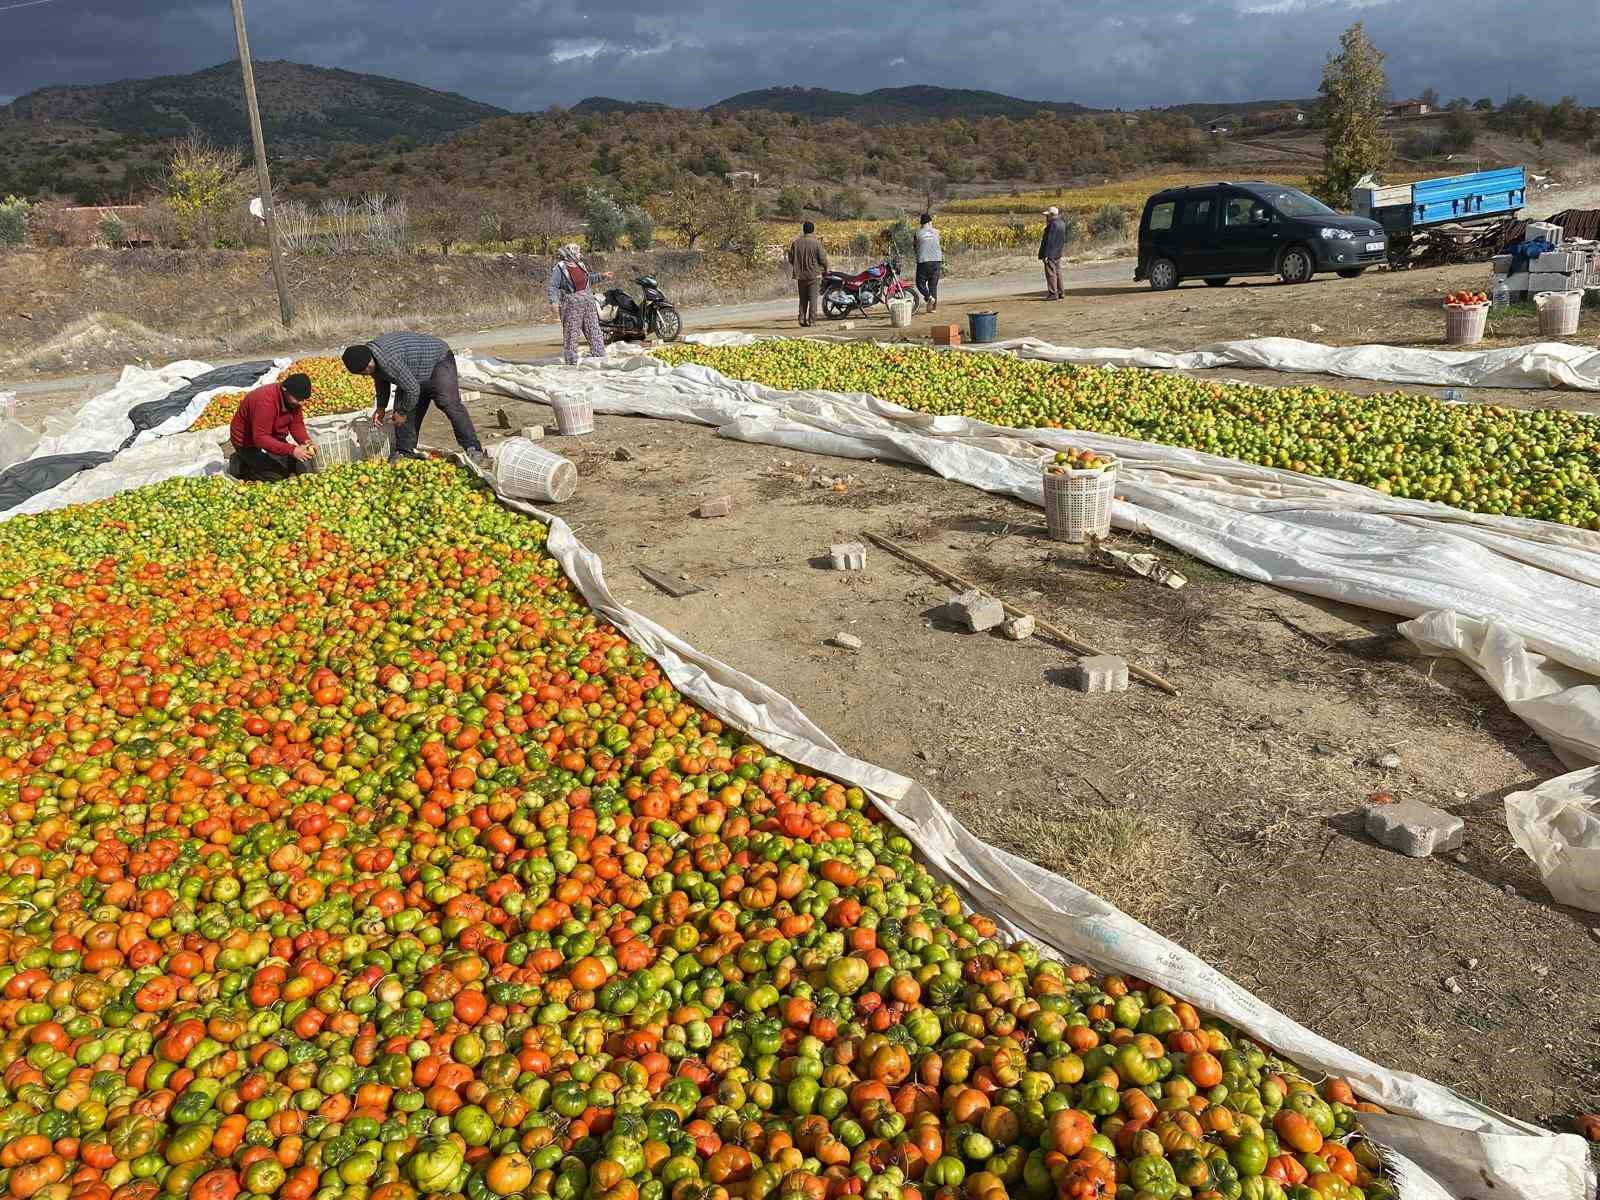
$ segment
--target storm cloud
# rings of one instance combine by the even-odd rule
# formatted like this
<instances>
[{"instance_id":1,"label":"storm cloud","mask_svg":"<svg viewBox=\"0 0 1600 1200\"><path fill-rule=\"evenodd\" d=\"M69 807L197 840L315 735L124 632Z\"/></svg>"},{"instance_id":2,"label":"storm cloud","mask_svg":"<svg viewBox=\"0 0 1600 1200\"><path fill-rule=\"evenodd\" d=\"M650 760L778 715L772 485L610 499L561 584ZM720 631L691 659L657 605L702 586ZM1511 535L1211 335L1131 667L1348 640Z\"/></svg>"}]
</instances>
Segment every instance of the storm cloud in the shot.
<instances>
[{"instance_id":1,"label":"storm cloud","mask_svg":"<svg viewBox=\"0 0 1600 1200\"><path fill-rule=\"evenodd\" d=\"M394 76L519 111L573 103L589 94L699 106L747 89L794 84L858 91L917 83L983 88L1031 98L1130 108L1198 101L1301 97L1314 94L1322 63L1344 27L1361 18L1384 53L1396 97L1434 87L1443 94L1502 99L1508 92L1600 104L1600 87L1588 50L1600 39L1600 5L1594 0L1474 0L1198 0L1121 6L1094 0L1001 0L884 5L848 0L706 0L663 13L661 5L559 3L545 0L246 0L254 55ZM0 0L0 102L48 84L85 84L190 71L235 57L230 11L226 0Z\"/></svg>"}]
</instances>

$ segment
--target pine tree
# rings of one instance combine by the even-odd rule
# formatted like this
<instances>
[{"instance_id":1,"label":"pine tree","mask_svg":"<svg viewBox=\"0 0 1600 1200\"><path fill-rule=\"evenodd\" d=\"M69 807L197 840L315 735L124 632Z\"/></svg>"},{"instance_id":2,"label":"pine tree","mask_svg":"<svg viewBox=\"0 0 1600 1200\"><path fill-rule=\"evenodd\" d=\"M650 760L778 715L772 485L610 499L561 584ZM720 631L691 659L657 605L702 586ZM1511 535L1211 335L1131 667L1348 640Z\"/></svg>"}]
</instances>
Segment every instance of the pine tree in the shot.
<instances>
[{"instance_id":1,"label":"pine tree","mask_svg":"<svg viewBox=\"0 0 1600 1200\"><path fill-rule=\"evenodd\" d=\"M1336 205L1348 205L1350 190L1364 175L1382 170L1390 161L1393 146L1382 128L1388 83L1382 64L1384 57L1370 42L1360 21L1341 34L1339 52L1328 58L1319 90L1321 110L1326 126L1323 172L1314 185L1321 198Z\"/></svg>"}]
</instances>

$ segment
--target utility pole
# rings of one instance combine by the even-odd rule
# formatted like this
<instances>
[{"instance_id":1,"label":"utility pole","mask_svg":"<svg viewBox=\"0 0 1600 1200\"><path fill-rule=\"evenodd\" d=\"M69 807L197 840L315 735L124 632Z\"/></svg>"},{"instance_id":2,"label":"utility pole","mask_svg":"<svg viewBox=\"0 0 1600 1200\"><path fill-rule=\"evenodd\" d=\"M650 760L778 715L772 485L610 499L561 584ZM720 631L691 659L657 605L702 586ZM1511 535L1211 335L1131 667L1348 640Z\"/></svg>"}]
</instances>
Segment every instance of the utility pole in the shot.
<instances>
[{"instance_id":1,"label":"utility pole","mask_svg":"<svg viewBox=\"0 0 1600 1200\"><path fill-rule=\"evenodd\" d=\"M253 141L258 185L269 243L273 272L279 300L282 325L287 329L292 324L292 309L278 241L268 164L242 4L242 0L231 0L243 78L244 92Z\"/></svg>"}]
</instances>

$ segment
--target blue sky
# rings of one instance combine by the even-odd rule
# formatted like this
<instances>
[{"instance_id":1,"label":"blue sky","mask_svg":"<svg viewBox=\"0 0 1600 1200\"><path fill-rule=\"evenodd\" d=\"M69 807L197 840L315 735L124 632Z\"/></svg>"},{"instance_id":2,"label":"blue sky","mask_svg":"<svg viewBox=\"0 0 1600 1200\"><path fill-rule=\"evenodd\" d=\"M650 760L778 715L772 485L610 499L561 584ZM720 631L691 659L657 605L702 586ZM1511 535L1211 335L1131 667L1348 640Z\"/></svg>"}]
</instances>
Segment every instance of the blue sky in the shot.
<instances>
[{"instance_id":1,"label":"blue sky","mask_svg":"<svg viewBox=\"0 0 1600 1200\"><path fill-rule=\"evenodd\" d=\"M1360 18L1386 54L1394 93L1408 95L1430 86L1444 94L1503 99L1509 89L1552 101L1567 93L1600 105L1600 74L1592 66L1593 47L1600 43L1600 1L1586 0L1151 0L1139 5L1111 5L1098 0L986 0L982 3L863 4L856 0L690 0L670 5L541 0L247 0L254 54L395 76L520 111L599 94L699 106L752 87L797 84L854 90L919 83L985 88L1030 98L1122 107L1311 95L1340 30ZM44 86L186 72L233 58L233 26L224 0L0 0L0 99Z\"/></svg>"}]
</instances>

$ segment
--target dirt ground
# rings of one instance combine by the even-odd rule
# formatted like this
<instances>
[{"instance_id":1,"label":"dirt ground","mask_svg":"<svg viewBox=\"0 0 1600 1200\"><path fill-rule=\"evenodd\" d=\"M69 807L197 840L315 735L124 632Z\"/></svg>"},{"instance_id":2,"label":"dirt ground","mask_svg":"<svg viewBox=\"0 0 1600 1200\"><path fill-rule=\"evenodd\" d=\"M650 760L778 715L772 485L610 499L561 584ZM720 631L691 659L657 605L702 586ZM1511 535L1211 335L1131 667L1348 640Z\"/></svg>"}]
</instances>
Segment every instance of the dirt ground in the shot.
<instances>
[{"instance_id":1,"label":"dirt ground","mask_svg":"<svg viewBox=\"0 0 1600 1200\"><path fill-rule=\"evenodd\" d=\"M851 753L921 779L980 836L1066 874L1207 959L1304 1024L1385 1064L1441 1080L1506 1111L1564 1129L1567 1116L1599 1106L1599 942L1584 915L1556 908L1506 831L1501 800L1562 770L1547 748L1463 666L1417 657L1386 616L1313 600L1242 580L1153 547L1192 581L1177 592L1090 566L1078 548L1046 541L1039 511L897 465L850 462L719 440L706 428L603 416L593 436L550 440L580 466L580 490L560 513L601 557L623 602L790 696ZM1182 690L1176 699L1137 684L1125 695L1084 697L1062 682L1071 654L1040 639L1019 643L960 632L939 615L950 590L871 547L865 573L833 573L818 564L829 543L880 532L1090 642L1163 673ZM1361 832L1364 805L1379 790L1436 804L1467 819L1468 841L1461 855L1413 861L1380 847ZM491 444L499 408L516 428L548 417L541 407L489 397L469 402ZM704 591L673 600L638 575L639 563L697 582ZM726 493L737 502L732 517L704 521L688 515L703 497ZM859 653L823 644L841 630L863 639ZM449 427L433 417L423 440L450 447ZM1398 771L1373 765L1388 750L1401 755Z\"/></svg>"}]
</instances>

